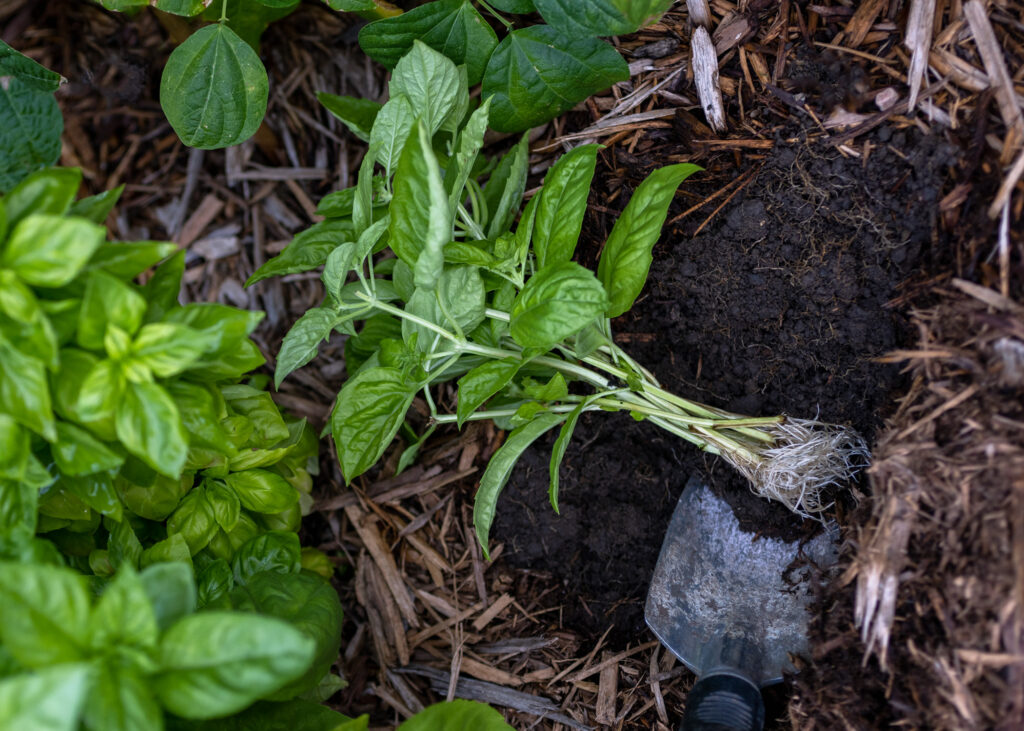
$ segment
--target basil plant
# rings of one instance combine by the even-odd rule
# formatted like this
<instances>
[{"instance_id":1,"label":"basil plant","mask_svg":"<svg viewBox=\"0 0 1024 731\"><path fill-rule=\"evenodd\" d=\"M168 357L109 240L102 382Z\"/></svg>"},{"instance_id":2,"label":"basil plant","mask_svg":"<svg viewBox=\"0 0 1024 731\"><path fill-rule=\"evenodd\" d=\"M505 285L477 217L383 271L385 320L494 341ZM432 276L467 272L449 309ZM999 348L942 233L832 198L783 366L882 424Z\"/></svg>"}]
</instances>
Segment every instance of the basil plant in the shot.
<instances>
[{"instance_id":1,"label":"basil plant","mask_svg":"<svg viewBox=\"0 0 1024 731\"><path fill-rule=\"evenodd\" d=\"M276 258L267 262L249 281L323 266L324 301L299 319L284 340L277 362L276 382L315 357L319 344L336 333L344 334L348 376L334 404L330 424L344 478L350 482L379 460L401 427L414 398L422 394L435 424L491 418L512 431L483 474L475 504L475 528L485 550L497 500L517 459L532 442L552 429L558 432L551 460L550 501L557 511L560 461L582 412L625 410L725 459L749 478L756 493L777 499L804 514L821 512L820 490L848 478L866 452L860 438L844 428L779 416L749 417L731 414L666 392L650 372L615 345L609 321L629 310L642 290L671 200L682 181L700 169L688 163L659 168L640 184L606 240L596 273L572 261L584 218L598 147L586 144L567 153L548 171L541 191L520 210L527 178L528 144L525 136L497 162L480 157L492 100L472 107L464 69L420 42L395 67L388 100L374 120L356 187L327 195L318 210L327 219L301 234ZM448 381L457 383L458 399L456 413L440 412L433 391Z\"/></svg>"}]
</instances>

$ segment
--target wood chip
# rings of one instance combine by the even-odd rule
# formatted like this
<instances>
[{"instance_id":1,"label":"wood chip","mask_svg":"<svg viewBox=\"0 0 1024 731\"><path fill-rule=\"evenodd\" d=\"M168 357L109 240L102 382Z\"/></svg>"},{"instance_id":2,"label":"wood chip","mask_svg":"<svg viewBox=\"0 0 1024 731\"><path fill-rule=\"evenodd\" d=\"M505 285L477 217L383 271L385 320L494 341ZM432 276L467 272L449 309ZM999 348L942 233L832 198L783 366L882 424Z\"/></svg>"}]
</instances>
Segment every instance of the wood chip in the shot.
<instances>
[{"instance_id":1,"label":"wood chip","mask_svg":"<svg viewBox=\"0 0 1024 731\"><path fill-rule=\"evenodd\" d=\"M699 98L709 124L716 132L723 132L726 128L725 116L719 77L718 61L714 46L710 36L705 28L699 26L694 32L691 41L694 76Z\"/></svg>"},{"instance_id":2,"label":"wood chip","mask_svg":"<svg viewBox=\"0 0 1024 731\"><path fill-rule=\"evenodd\" d=\"M213 193L208 193L197 208L187 220L183 226L181 232L175 240L181 247L185 248L198 239L203 232L217 217L224 207L224 203Z\"/></svg>"},{"instance_id":3,"label":"wood chip","mask_svg":"<svg viewBox=\"0 0 1024 731\"><path fill-rule=\"evenodd\" d=\"M495 618L515 600L511 595L506 593L502 595L484 612L473 622L473 628L478 631L482 630Z\"/></svg>"},{"instance_id":4,"label":"wood chip","mask_svg":"<svg viewBox=\"0 0 1024 731\"><path fill-rule=\"evenodd\" d=\"M618 692L618 680L619 668L617 662L611 662L610 653L605 652L603 656L608 665L602 668L599 679L598 693L595 713L597 722L601 724L610 725L614 724L616 716L616 699Z\"/></svg>"},{"instance_id":5,"label":"wood chip","mask_svg":"<svg viewBox=\"0 0 1024 731\"><path fill-rule=\"evenodd\" d=\"M412 599L403 581L392 556L375 525L367 519L368 515L355 505L345 507L345 512L376 564L404 619L410 626L415 628L420 626Z\"/></svg>"}]
</instances>

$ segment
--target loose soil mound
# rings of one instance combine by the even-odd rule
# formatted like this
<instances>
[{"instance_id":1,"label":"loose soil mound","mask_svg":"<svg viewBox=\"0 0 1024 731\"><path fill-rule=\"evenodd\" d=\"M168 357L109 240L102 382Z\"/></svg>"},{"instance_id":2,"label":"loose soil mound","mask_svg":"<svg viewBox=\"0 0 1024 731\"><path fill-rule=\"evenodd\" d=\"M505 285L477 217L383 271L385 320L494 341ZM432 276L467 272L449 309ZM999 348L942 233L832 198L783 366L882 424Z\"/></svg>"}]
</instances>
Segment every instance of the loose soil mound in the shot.
<instances>
[{"instance_id":1,"label":"loose soil mound","mask_svg":"<svg viewBox=\"0 0 1024 731\"><path fill-rule=\"evenodd\" d=\"M918 269L935 227L935 202L952 153L944 143L912 134L891 144L883 129L868 160L846 157L827 145L799 137L778 140L774 151L751 175L726 210L695 236L679 226L655 249L655 261L645 293L633 311L615 323L619 342L672 391L751 416L781 413L849 424L870 437L880 425L899 379L898 369L872 360L906 341L906 330L886 306L901 282ZM687 476L698 470L710 473L715 488L730 495L750 531L794 534L805 528L787 510L750 496L745 481L722 464L660 430L624 416L592 415L581 427L562 467L561 516L553 515L546 498L549 443L534 447L516 471L499 504L495 535L507 544L507 560L516 567L552 572L564 585L564 622L598 635L613 624L609 642L617 647L636 640L643 630L642 604L668 520ZM596 245L583 256L593 258L614 217L590 220L589 234ZM599 172L597 180L616 178Z\"/></svg>"}]
</instances>

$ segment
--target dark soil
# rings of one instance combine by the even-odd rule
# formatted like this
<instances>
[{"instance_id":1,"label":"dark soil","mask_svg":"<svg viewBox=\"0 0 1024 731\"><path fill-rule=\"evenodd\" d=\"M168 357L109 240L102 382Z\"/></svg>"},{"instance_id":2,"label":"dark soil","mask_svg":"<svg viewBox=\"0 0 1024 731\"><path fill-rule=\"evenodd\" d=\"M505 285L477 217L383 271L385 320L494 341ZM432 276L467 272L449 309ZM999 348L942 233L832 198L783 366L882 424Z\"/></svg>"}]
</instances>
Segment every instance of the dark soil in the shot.
<instances>
[{"instance_id":1,"label":"dark soil","mask_svg":"<svg viewBox=\"0 0 1024 731\"><path fill-rule=\"evenodd\" d=\"M869 160L844 156L828 145L798 137L779 141L749 183L697 236L691 235L708 213L663 238L655 250L655 260L645 292L632 311L615 322L618 342L673 391L736 412L752 415L785 414L851 425L872 440L902 381L898 369L872 360L912 340L906 326L886 307L904 281L928 265L937 200L953 152L940 140L878 130ZM600 414L583 421L562 465L561 517L552 513L546 497L551 438L534 446L518 466L500 501L494 535L506 544L506 560L515 568L550 572L564 584L562 623L597 636L612 626L607 642L619 648L644 633L643 603L665 529L686 479L698 470L733 503L746 530L797 534L818 524L802 525L786 509L753 496L732 468L649 424L635 422L629 416ZM590 265L615 217L603 216L587 223L594 246L581 257ZM689 187L707 195L723 185L721 179L703 191L699 180ZM647 171L638 169L627 175L634 183ZM596 181L616 178L599 170Z\"/></svg>"}]
</instances>

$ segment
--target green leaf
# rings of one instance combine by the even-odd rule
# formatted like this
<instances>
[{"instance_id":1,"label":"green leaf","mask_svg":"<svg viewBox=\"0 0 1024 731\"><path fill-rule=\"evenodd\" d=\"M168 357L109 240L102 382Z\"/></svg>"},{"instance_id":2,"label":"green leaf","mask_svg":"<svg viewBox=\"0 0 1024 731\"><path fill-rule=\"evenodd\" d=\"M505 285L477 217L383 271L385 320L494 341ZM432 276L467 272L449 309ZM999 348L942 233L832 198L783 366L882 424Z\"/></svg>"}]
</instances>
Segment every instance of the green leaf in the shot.
<instances>
[{"instance_id":1,"label":"green leaf","mask_svg":"<svg viewBox=\"0 0 1024 731\"><path fill-rule=\"evenodd\" d=\"M416 134L411 135L403 151L394 180L394 191L390 209L391 216L389 245L399 258L413 268L415 282L418 287L432 288L443 267L443 247L451 239L452 221L438 163L431 148L427 131L421 123Z\"/></svg>"},{"instance_id":2,"label":"green leaf","mask_svg":"<svg viewBox=\"0 0 1024 731\"><path fill-rule=\"evenodd\" d=\"M110 659L95 663L92 681L84 706L83 714L86 728L97 731L158 731L163 728L163 713L146 682L134 668L123 666Z\"/></svg>"},{"instance_id":3,"label":"green leaf","mask_svg":"<svg viewBox=\"0 0 1024 731\"><path fill-rule=\"evenodd\" d=\"M112 451L88 432L72 424L62 421L56 423L57 439L51 450L56 464L63 474L74 476L85 475L119 468L124 461L124 457Z\"/></svg>"},{"instance_id":4,"label":"green leaf","mask_svg":"<svg viewBox=\"0 0 1024 731\"><path fill-rule=\"evenodd\" d=\"M164 315L178 307L182 281L185 265L185 250L179 250L157 268L141 290L149 304L147 312L147 320L151 322L161 320Z\"/></svg>"},{"instance_id":5,"label":"green leaf","mask_svg":"<svg viewBox=\"0 0 1024 731\"><path fill-rule=\"evenodd\" d=\"M82 172L76 168L51 168L31 174L19 183L3 200L7 211L9 227L13 227L22 219L31 214L62 216L66 213L73 202L82 178Z\"/></svg>"},{"instance_id":6,"label":"green leaf","mask_svg":"<svg viewBox=\"0 0 1024 731\"><path fill-rule=\"evenodd\" d=\"M90 622L89 642L95 650L101 652L110 647L126 645L147 649L155 648L159 633L155 615L147 593L135 570L129 566L122 566L113 580L107 584L93 611Z\"/></svg>"},{"instance_id":7,"label":"green leaf","mask_svg":"<svg viewBox=\"0 0 1024 731\"><path fill-rule=\"evenodd\" d=\"M182 471L188 451L187 439L178 410L166 390L154 383L128 383L115 413L117 436L126 449L151 467L167 477L177 477Z\"/></svg>"},{"instance_id":8,"label":"green leaf","mask_svg":"<svg viewBox=\"0 0 1024 731\"><path fill-rule=\"evenodd\" d=\"M445 188L448 192L449 206L453 217L465 194L465 186L471 174L484 140L489 115L490 103L489 98L471 115L465 127L459 135L457 149L447 165L444 178Z\"/></svg>"},{"instance_id":9,"label":"green leaf","mask_svg":"<svg viewBox=\"0 0 1024 731\"><path fill-rule=\"evenodd\" d=\"M224 478L225 483L238 495L241 505L247 509L258 513L273 514L286 510L298 501L298 492L281 476L268 470L250 469L242 472L231 473Z\"/></svg>"},{"instance_id":10,"label":"green leaf","mask_svg":"<svg viewBox=\"0 0 1024 731\"><path fill-rule=\"evenodd\" d=\"M210 606L222 606L222 600L226 606L230 606L227 596L233 587L233 572L226 560L218 558L208 563L199 573L197 577L197 607L202 608Z\"/></svg>"},{"instance_id":11,"label":"green leaf","mask_svg":"<svg viewBox=\"0 0 1024 731\"><path fill-rule=\"evenodd\" d=\"M9 268L27 283L39 287L51 288L60 287L70 282L82 268L105 239L105 229L84 219L66 218L45 214L34 214L21 219L13 229L0 257L0 267Z\"/></svg>"},{"instance_id":12,"label":"green leaf","mask_svg":"<svg viewBox=\"0 0 1024 731\"><path fill-rule=\"evenodd\" d=\"M120 499L113 485L113 480L110 473L102 472L95 474L80 476L61 475L58 486L80 500L85 505L97 512L117 520L121 520L123 515L123 507Z\"/></svg>"},{"instance_id":13,"label":"green leaf","mask_svg":"<svg viewBox=\"0 0 1024 731\"><path fill-rule=\"evenodd\" d=\"M370 141L371 149L376 151L375 158L385 169L385 174L388 178L394 171L416 121L415 112L411 103L405 94L394 94L378 114L372 129ZM372 162L374 158L370 158L370 167L365 174L368 180L372 180ZM362 166L360 172L360 181L365 178Z\"/></svg>"},{"instance_id":14,"label":"green leaf","mask_svg":"<svg viewBox=\"0 0 1024 731\"><path fill-rule=\"evenodd\" d=\"M53 94L47 91L41 91L29 81L0 73L4 83L0 83L0 192L11 190L30 173L57 163L60 157L63 120L59 106Z\"/></svg>"},{"instance_id":15,"label":"green leaf","mask_svg":"<svg viewBox=\"0 0 1024 731\"><path fill-rule=\"evenodd\" d=\"M536 12L536 8L534 4L534 0L490 0L489 4L499 11L504 12L518 14L527 14Z\"/></svg>"},{"instance_id":16,"label":"green leaf","mask_svg":"<svg viewBox=\"0 0 1024 731\"><path fill-rule=\"evenodd\" d=\"M275 372L275 388L279 388L282 381L291 373L306 364L316 356L320 343L328 340L339 317L333 308L317 307L307 310L284 337L278 356Z\"/></svg>"},{"instance_id":17,"label":"green leaf","mask_svg":"<svg viewBox=\"0 0 1024 731\"><path fill-rule=\"evenodd\" d=\"M40 91L47 92L55 92L65 80L59 75L19 52L0 39L0 77L13 77Z\"/></svg>"},{"instance_id":18,"label":"green leaf","mask_svg":"<svg viewBox=\"0 0 1024 731\"><path fill-rule=\"evenodd\" d=\"M221 392L231 410L246 417L254 430L245 446L268 447L289 438L290 432L278 408L267 392L242 384L223 386Z\"/></svg>"},{"instance_id":19,"label":"green leaf","mask_svg":"<svg viewBox=\"0 0 1024 731\"><path fill-rule=\"evenodd\" d=\"M330 219L316 224L296 235L290 244L276 257L268 261L255 272L246 282L247 287L270 277L308 271L321 266L325 263L328 256L338 245L352 238L353 228L351 221L343 219Z\"/></svg>"},{"instance_id":20,"label":"green leaf","mask_svg":"<svg viewBox=\"0 0 1024 731\"><path fill-rule=\"evenodd\" d=\"M165 539L154 544L142 552L140 559L140 567L145 568L162 563L184 563L191 566L191 553L188 542L182 533L176 533Z\"/></svg>"},{"instance_id":21,"label":"green leaf","mask_svg":"<svg viewBox=\"0 0 1024 731\"><path fill-rule=\"evenodd\" d=\"M540 25L512 31L499 45L492 55L483 78L482 98L493 96L491 126L498 131L513 132L525 130L543 123L563 113L585 98L629 77L628 65L613 47L591 36L567 36L552 27Z\"/></svg>"},{"instance_id":22,"label":"green leaf","mask_svg":"<svg viewBox=\"0 0 1024 731\"><path fill-rule=\"evenodd\" d=\"M608 307L608 300L603 287L589 270L573 262L559 262L546 267L535 274L527 283L516 299L511 310L510 333L513 339L523 347L538 347L546 350L561 340L578 332Z\"/></svg>"},{"instance_id":23,"label":"green leaf","mask_svg":"<svg viewBox=\"0 0 1024 731\"><path fill-rule=\"evenodd\" d=\"M617 8L614 0L544 0L534 0L537 9L547 23L571 37L583 35L600 36L625 35L638 29L628 21L623 11ZM629 0L636 4L648 4L650 0Z\"/></svg>"},{"instance_id":24,"label":"green leaf","mask_svg":"<svg viewBox=\"0 0 1024 731\"><path fill-rule=\"evenodd\" d=\"M285 531L271 531L253 538L239 548L232 561L233 574L236 585L244 585L255 576L263 572L286 573L298 573L301 568L301 548L297 534Z\"/></svg>"},{"instance_id":25,"label":"green leaf","mask_svg":"<svg viewBox=\"0 0 1024 731\"><path fill-rule=\"evenodd\" d=\"M91 668L83 663L46 668L36 673L15 675L0 681L0 728L37 731L76 731L79 727L79 720L90 682Z\"/></svg>"},{"instance_id":26,"label":"green leaf","mask_svg":"<svg viewBox=\"0 0 1024 731\"><path fill-rule=\"evenodd\" d=\"M517 145L506 154L490 177L484 191L484 195L490 215L487 232L488 238L493 239L508 231L521 205L527 179L529 150L529 141L527 135L523 135Z\"/></svg>"},{"instance_id":27,"label":"green leaf","mask_svg":"<svg viewBox=\"0 0 1024 731\"><path fill-rule=\"evenodd\" d=\"M217 519L213 512L213 508L206 496L206 488L201 486L194 489L184 497L178 507L167 521L167 535L172 537L180 533L187 543L189 552L194 555L204 549L218 529Z\"/></svg>"},{"instance_id":28,"label":"green leaf","mask_svg":"<svg viewBox=\"0 0 1024 731\"><path fill-rule=\"evenodd\" d=\"M187 719L212 718L232 714L293 681L306 672L314 658L316 643L285 622L256 615L210 611L184 617L172 626L162 638L160 649L162 672L153 678L153 686L163 706L172 713Z\"/></svg>"},{"instance_id":29,"label":"green leaf","mask_svg":"<svg viewBox=\"0 0 1024 731\"><path fill-rule=\"evenodd\" d=\"M83 658L88 639L90 607L84 579L74 571L60 567L24 564L0 563L0 596L4 597L0 605L0 639L8 652L22 665L29 668L38 668L61 663L74 662Z\"/></svg>"},{"instance_id":30,"label":"green leaf","mask_svg":"<svg viewBox=\"0 0 1024 731\"><path fill-rule=\"evenodd\" d=\"M127 483L120 478L116 483L125 506L134 513L148 520L163 521L178 507L182 499L192 487L193 476L187 473L180 478L174 479L158 476L151 485L144 486ZM141 546L138 551L141 555Z\"/></svg>"},{"instance_id":31,"label":"green leaf","mask_svg":"<svg viewBox=\"0 0 1024 731\"><path fill-rule=\"evenodd\" d=\"M415 41L411 50L398 61L389 83L389 93L391 97L404 95L408 98L417 119L426 126L429 139L443 126L457 104L460 90L464 88L455 64L452 60L419 41Z\"/></svg>"},{"instance_id":32,"label":"green leaf","mask_svg":"<svg viewBox=\"0 0 1024 731\"><path fill-rule=\"evenodd\" d=\"M168 731L279 731L283 729L290 731L367 731L369 718L366 714L357 720L353 720L325 706L309 700L297 698L282 702L260 701L237 715L198 723L194 722L187 723L169 719Z\"/></svg>"},{"instance_id":33,"label":"green leaf","mask_svg":"<svg viewBox=\"0 0 1024 731\"><path fill-rule=\"evenodd\" d=\"M237 494L220 481L215 479L206 481L206 489L207 499L213 511L215 520L222 530L229 532L233 530L237 524L241 509L241 503Z\"/></svg>"},{"instance_id":34,"label":"green leaf","mask_svg":"<svg viewBox=\"0 0 1024 731\"><path fill-rule=\"evenodd\" d=\"M406 311L451 331L468 334L484 321L486 308L484 283L477 267L469 266L458 266L444 270L435 290L416 289L406 306ZM436 336L435 332L410 320L403 320L403 336L407 340L417 332L417 346L421 351L431 352Z\"/></svg>"},{"instance_id":35,"label":"green leaf","mask_svg":"<svg viewBox=\"0 0 1024 731\"><path fill-rule=\"evenodd\" d=\"M347 484L364 472L379 459L396 434L412 402L417 388L406 383L401 370L393 367L367 368L347 381L339 393L331 418L332 431L343 475Z\"/></svg>"},{"instance_id":36,"label":"green leaf","mask_svg":"<svg viewBox=\"0 0 1024 731\"><path fill-rule=\"evenodd\" d=\"M512 731L512 727L506 723L501 713L486 704L468 700L458 699L453 701L438 703L428 707L400 725L396 731L462 731L467 728L476 731Z\"/></svg>"},{"instance_id":37,"label":"green leaf","mask_svg":"<svg viewBox=\"0 0 1024 731\"><path fill-rule=\"evenodd\" d=\"M108 559L113 569L117 570L126 565L133 569L138 567L143 552L142 545L128 520L115 521L108 518L103 521L109 533L108 544Z\"/></svg>"},{"instance_id":38,"label":"green leaf","mask_svg":"<svg viewBox=\"0 0 1024 731\"><path fill-rule=\"evenodd\" d=\"M378 20L364 27L359 34L359 43L365 53L389 69L394 69L418 40L452 60L456 64L466 64L470 84L474 85L480 82L487 60L497 44L497 35L468 0L437 0L420 6L395 17Z\"/></svg>"},{"instance_id":39,"label":"green leaf","mask_svg":"<svg viewBox=\"0 0 1024 731\"><path fill-rule=\"evenodd\" d=\"M397 339L402 337L401 323L397 318L385 313L380 313L369 318L364 322L362 330L355 337L349 337L345 342L345 364L349 375L354 376L378 349L382 340L387 339Z\"/></svg>"},{"instance_id":40,"label":"green leaf","mask_svg":"<svg viewBox=\"0 0 1024 731\"><path fill-rule=\"evenodd\" d=\"M551 413L541 413L529 422L511 432L505 442L492 456L481 480L474 504L474 524L477 536L485 556L489 561L488 541L490 528L493 522L499 495L507 483L515 464L527 448L538 438L563 421L564 415Z\"/></svg>"},{"instance_id":41,"label":"green leaf","mask_svg":"<svg viewBox=\"0 0 1024 731\"><path fill-rule=\"evenodd\" d=\"M115 188L96 195L86 197L76 201L72 204L68 212L70 216L85 218L96 224L100 225L104 223L123 193L125 185L123 184ZM165 247L169 244L159 244Z\"/></svg>"},{"instance_id":42,"label":"green leaf","mask_svg":"<svg viewBox=\"0 0 1024 731\"><path fill-rule=\"evenodd\" d=\"M124 374L116 362L106 359L97 362L88 372L80 387L74 409L80 419L87 423L103 420L113 417L118 410L126 385ZM88 362L83 357L82 363Z\"/></svg>"},{"instance_id":43,"label":"green leaf","mask_svg":"<svg viewBox=\"0 0 1024 731\"><path fill-rule=\"evenodd\" d=\"M460 429L468 418L473 413L489 399L508 385L525 361L518 359L509 359L487 361L469 371L458 380L457 424Z\"/></svg>"},{"instance_id":44,"label":"green leaf","mask_svg":"<svg viewBox=\"0 0 1024 731\"><path fill-rule=\"evenodd\" d=\"M549 489L549 500L555 512L559 514L559 507L558 503L560 466L577 424L584 407L588 404L586 400L578 404L568 415L560 430L553 447L549 467L550 478Z\"/></svg>"},{"instance_id":45,"label":"green leaf","mask_svg":"<svg viewBox=\"0 0 1024 731\"><path fill-rule=\"evenodd\" d=\"M536 401L546 403L565 399L568 395L568 387L563 375L556 372L545 384L532 378L527 377L523 379L522 388L524 393L530 398Z\"/></svg>"},{"instance_id":46,"label":"green leaf","mask_svg":"<svg viewBox=\"0 0 1024 731\"><path fill-rule=\"evenodd\" d=\"M635 30L657 22L660 18L673 4L674 0L610 0L612 5L628 19L631 28Z\"/></svg>"},{"instance_id":47,"label":"green leaf","mask_svg":"<svg viewBox=\"0 0 1024 731\"><path fill-rule=\"evenodd\" d=\"M647 177L638 187L624 211L615 224L606 242L599 261L598 276L609 296L609 304L605 314L609 317L616 317L629 310L645 284L653 258L651 252L660 235L670 205L678 187L685 179L702 168L688 162L660 168Z\"/></svg>"},{"instance_id":48,"label":"green leaf","mask_svg":"<svg viewBox=\"0 0 1024 731\"><path fill-rule=\"evenodd\" d=\"M131 359L148 367L158 378L165 378L179 374L199 359L211 342L205 334L183 325L172 323L151 323L143 326L131 346Z\"/></svg>"},{"instance_id":49,"label":"green leaf","mask_svg":"<svg viewBox=\"0 0 1024 731\"><path fill-rule=\"evenodd\" d=\"M6 413L18 422L50 441L56 439L56 430L45 366L43 362L35 358L26 356L0 339L0 413Z\"/></svg>"},{"instance_id":50,"label":"green leaf","mask_svg":"<svg viewBox=\"0 0 1024 731\"><path fill-rule=\"evenodd\" d=\"M578 147L561 157L546 175L539 200L532 236L534 250L539 269L551 263L571 260L582 228L583 219L587 209L587 200L596 165L596 155L601 146L593 144Z\"/></svg>"},{"instance_id":51,"label":"green leaf","mask_svg":"<svg viewBox=\"0 0 1024 731\"><path fill-rule=\"evenodd\" d=\"M316 96L319 102L335 117L344 124L356 136L366 142L370 142L370 134L376 118L382 107L381 103L357 97L339 96L319 91Z\"/></svg>"},{"instance_id":52,"label":"green leaf","mask_svg":"<svg viewBox=\"0 0 1024 731\"><path fill-rule=\"evenodd\" d=\"M304 573L282 573L272 570L251 575L244 585L237 585L232 593L232 602L237 609L283 620L301 632L315 643L315 655L309 670L302 676L270 697L271 700L286 700L315 687L337 659L340 646L343 614L337 591L324 579ZM294 543L297 549L298 540L296 536Z\"/></svg>"},{"instance_id":53,"label":"green leaf","mask_svg":"<svg viewBox=\"0 0 1024 731\"><path fill-rule=\"evenodd\" d=\"M99 247L87 265L86 269L101 269L122 280L131 280L160 262L178 250L177 244L160 242L140 241L136 242L107 242Z\"/></svg>"},{"instance_id":54,"label":"green leaf","mask_svg":"<svg viewBox=\"0 0 1024 731\"><path fill-rule=\"evenodd\" d=\"M266 110L268 91L267 73L255 51L233 31L224 24L213 24L198 30L172 52L163 73L160 88L160 102L172 127L186 145L203 149L217 149L240 143L253 135L261 123Z\"/></svg>"},{"instance_id":55,"label":"green leaf","mask_svg":"<svg viewBox=\"0 0 1024 731\"><path fill-rule=\"evenodd\" d=\"M147 303L145 299L134 287L103 271L96 270L89 273L78 319L78 329L76 335L78 345L85 349L96 351L104 349L104 340L110 325L114 325L131 336L139 329L146 311Z\"/></svg>"},{"instance_id":56,"label":"green leaf","mask_svg":"<svg viewBox=\"0 0 1024 731\"><path fill-rule=\"evenodd\" d=\"M192 570L189 564L165 562L151 565L141 572L139 579L148 598L158 627L161 633L181 618L195 611L197 604L197 592Z\"/></svg>"}]
</instances>

